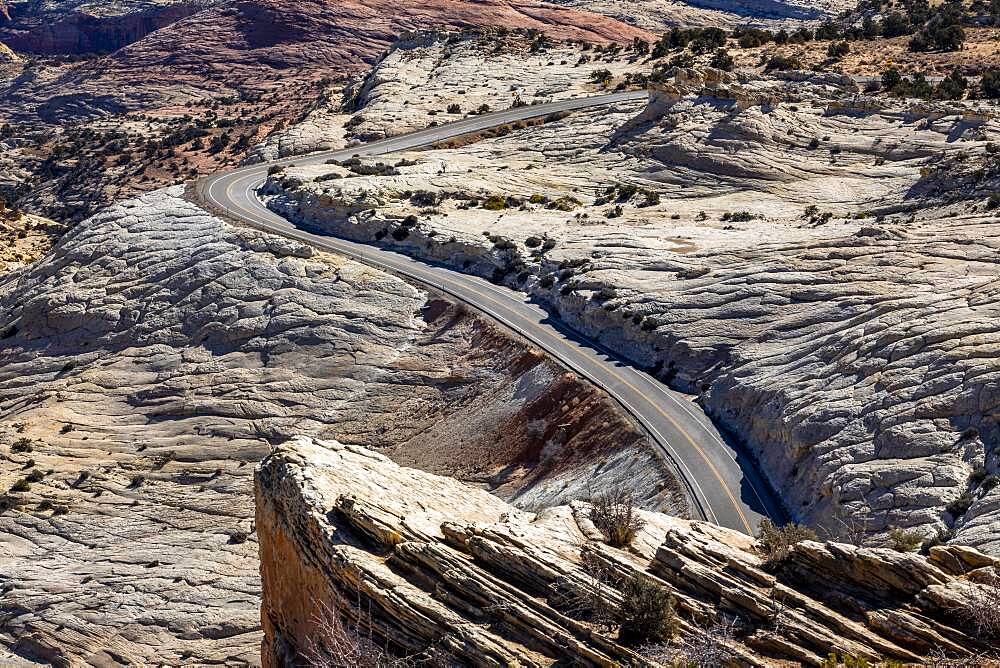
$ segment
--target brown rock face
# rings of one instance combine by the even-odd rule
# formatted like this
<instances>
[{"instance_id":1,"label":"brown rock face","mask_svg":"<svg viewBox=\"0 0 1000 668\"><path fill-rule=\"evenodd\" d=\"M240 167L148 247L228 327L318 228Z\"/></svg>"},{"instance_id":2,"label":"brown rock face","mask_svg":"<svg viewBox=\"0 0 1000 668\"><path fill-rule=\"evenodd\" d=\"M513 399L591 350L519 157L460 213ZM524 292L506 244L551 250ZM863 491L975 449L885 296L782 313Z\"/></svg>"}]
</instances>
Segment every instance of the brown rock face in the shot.
<instances>
[{"instance_id":1,"label":"brown rock face","mask_svg":"<svg viewBox=\"0 0 1000 668\"><path fill-rule=\"evenodd\" d=\"M988 574L1000 561L967 548L938 547L931 557L837 543L799 542L779 561L765 564L746 535L707 524L643 512L646 523L628 551L608 547L594 527L585 504L549 508L537 515L514 509L496 498L450 479L400 467L378 454L360 448L300 437L279 447L258 467L255 478L262 581L263 664L287 666L329 646L331 618L342 619L347 628L369 629L376 645L409 654L432 648L468 665L673 665L690 661L712 641L715 661L704 665L820 665L829 653L912 663L938 649L958 658L989 651L986 637L976 637L962 611L992 592ZM606 608L616 620L628 587L636 578L669 593L675 601L677 636L671 644L640 649L621 643L616 621L604 626L593 622Z\"/></svg>"}]
</instances>

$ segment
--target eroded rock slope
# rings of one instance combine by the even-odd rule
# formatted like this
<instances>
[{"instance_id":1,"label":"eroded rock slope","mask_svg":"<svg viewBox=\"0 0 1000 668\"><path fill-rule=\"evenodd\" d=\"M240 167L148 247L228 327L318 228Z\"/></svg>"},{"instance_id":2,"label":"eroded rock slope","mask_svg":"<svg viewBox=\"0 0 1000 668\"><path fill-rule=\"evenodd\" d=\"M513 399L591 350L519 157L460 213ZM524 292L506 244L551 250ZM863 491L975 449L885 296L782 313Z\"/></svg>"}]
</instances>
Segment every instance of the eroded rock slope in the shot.
<instances>
[{"instance_id":1,"label":"eroded rock slope","mask_svg":"<svg viewBox=\"0 0 1000 668\"><path fill-rule=\"evenodd\" d=\"M448 479L400 467L384 457L364 449L302 438L283 444L260 465L255 480L263 582L264 664L281 667L331 648L330 619L336 614L379 646L409 655L432 649L464 664L480 666L615 665L673 665L711 644L715 654L704 665L820 665L832 651L859 659L916 662L932 651L965 658L988 650L988 638L976 637L961 611L987 592L997 560L965 547L935 547L928 557L812 540L798 543L777 563L764 564L748 536L711 525L644 512L647 524L628 551L607 546L583 504L550 508L536 515L520 511L491 496ZM603 627L593 621L605 606L613 611L638 604L622 600L632 578L673 595L678 638L658 646L624 644L615 621Z\"/></svg>"},{"instance_id":2,"label":"eroded rock slope","mask_svg":"<svg viewBox=\"0 0 1000 668\"><path fill-rule=\"evenodd\" d=\"M701 399L718 421L746 441L795 516L842 537L859 530L881 541L893 526L916 530L928 540L948 540L1000 550L997 405L997 221L986 200L997 184L995 111L987 102L920 103L865 96L845 77L792 72L777 78L680 69L643 105L585 112L558 122L512 128L509 135L447 150L413 154L390 175L366 176L349 165L294 168L272 176L267 188L276 211L343 236L390 245L519 287L548 303L564 320Z\"/></svg>"},{"instance_id":3,"label":"eroded rock slope","mask_svg":"<svg viewBox=\"0 0 1000 668\"><path fill-rule=\"evenodd\" d=\"M74 228L40 262L0 278L0 586L0 645L21 656L60 663L119 665L255 664L260 654L259 580L250 473L273 444L300 432L374 447L410 465L458 476L527 507L566 502L609 484L630 485L645 505L684 513L684 497L634 426L618 414L604 396L498 329L463 310L380 272L286 240L229 226L182 199L177 187L124 202Z\"/></svg>"}]
</instances>

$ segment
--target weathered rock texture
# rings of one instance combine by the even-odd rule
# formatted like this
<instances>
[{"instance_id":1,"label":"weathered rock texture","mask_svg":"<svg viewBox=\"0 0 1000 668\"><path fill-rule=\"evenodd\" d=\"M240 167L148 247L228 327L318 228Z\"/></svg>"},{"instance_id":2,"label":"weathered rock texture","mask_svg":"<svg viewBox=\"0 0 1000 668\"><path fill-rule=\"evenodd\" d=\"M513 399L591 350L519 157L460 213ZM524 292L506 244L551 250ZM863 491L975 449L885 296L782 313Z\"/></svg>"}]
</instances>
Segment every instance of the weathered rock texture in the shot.
<instances>
[{"instance_id":1,"label":"weathered rock texture","mask_svg":"<svg viewBox=\"0 0 1000 668\"><path fill-rule=\"evenodd\" d=\"M979 583L1000 562L967 548L937 547L927 556L832 543L801 542L778 564L765 569L748 536L711 525L644 512L647 524L628 552L604 545L583 504L550 508L537 515L520 511L489 495L452 480L400 467L373 451L300 437L277 448L258 468L255 480L263 589L264 665L287 666L322 641L322 617L337 613L372 634L375 643L409 655L431 647L469 665L651 665L634 648L620 644L612 631L587 622L596 605L620 605L622 582L634 576L664 588L675 597L682 639L701 641L714 621L736 620L737 635L723 641L731 665L772 665L779 661L818 666L829 653L914 662L938 647L957 657L988 650L988 639L974 636L959 611L988 589Z\"/></svg>"},{"instance_id":2,"label":"weathered rock texture","mask_svg":"<svg viewBox=\"0 0 1000 668\"><path fill-rule=\"evenodd\" d=\"M442 0L403 4L380 0L308 0L288 3L277 0L127 0L115 3L75 0L55 0L37 3L19 3L14 22L0 26L0 43L7 39L15 48L57 53L108 52L84 58L32 59L8 66L0 53L0 127L11 122L15 142L0 149L0 195L30 211L64 222L78 222L109 203L217 170L242 157L246 150L292 122L366 70L404 33L427 30L506 29L536 30L554 40L580 40L627 43L650 34L604 16L529 0ZM7 173L14 173L24 188L6 188ZM302 142L283 140L294 150Z\"/></svg>"},{"instance_id":3,"label":"weathered rock texture","mask_svg":"<svg viewBox=\"0 0 1000 668\"><path fill-rule=\"evenodd\" d=\"M700 395L712 416L747 442L794 515L844 537L857 524L880 541L894 525L994 551L1000 550L1000 478L997 367L997 220L982 204L998 183L995 110L987 103L933 104L865 98L841 77L788 73L783 80L682 70L643 107L593 111L456 149L413 154L397 176L361 177L337 166L298 168L274 175L268 186L273 208L291 217L351 238L386 244L520 287L546 302L567 322L679 387Z\"/></svg>"},{"instance_id":4,"label":"weathered rock texture","mask_svg":"<svg viewBox=\"0 0 1000 668\"><path fill-rule=\"evenodd\" d=\"M411 465L463 477L527 508L566 502L611 485L629 485L646 506L684 512L684 497L636 429L616 412L606 397L490 324L383 273L286 240L228 226L182 199L177 188L125 202L75 227L42 261L0 278L0 515L0 643L15 653L59 663L114 665L256 663L259 649L259 585L250 480L252 468L276 443L302 432L375 447Z\"/></svg>"},{"instance_id":5,"label":"weathered rock texture","mask_svg":"<svg viewBox=\"0 0 1000 668\"><path fill-rule=\"evenodd\" d=\"M99 60L85 62L68 71L36 75L7 92L0 100L13 107L8 115L55 120L57 114L94 115L141 109L148 110L207 97L272 92L291 82L353 75L372 63L402 33L433 28L458 30L474 26L540 29L554 39L630 42L635 37L650 38L648 33L601 16L528 0L473 2L443 0L415 5L376 0L281 2L274 0L252 0L245 2L222 2L165 26Z\"/></svg>"},{"instance_id":6,"label":"weathered rock texture","mask_svg":"<svg viewBox=\"0 0 1000 668\"><path fill-rule=\"evenodd\" d=\"M300 121L271 137L247 156L253 162L342 147L356 141L364 142L425 128L430 124L454 121L486 109L496 111L520 104L531 104L596 94L603 91L590 77L594 68L605 68L618 78L626 71L649 73L652 63L638 63L627 53L601 55L588 45L550 41L543 46L527 34L490 32L458 34L422 33L396 43L360 81L338 95L329 95Z\"/></svg>"},{"instance_id":7,"label":"weathered rock texture","mask_svg":"<svg viewBox=\"0 0 1000 668\"><path fill-rule=\"evenodd\" d=\"M555 3L600 13L654 31L662 31L671 26L679 25L692 26L735 27L739 25L788 26L805 22L817 22L834 17L842 11L855 9L857 4L849 0L820 0L816 1L798 0L551 0Z\"/></svg>"}]
</instances>

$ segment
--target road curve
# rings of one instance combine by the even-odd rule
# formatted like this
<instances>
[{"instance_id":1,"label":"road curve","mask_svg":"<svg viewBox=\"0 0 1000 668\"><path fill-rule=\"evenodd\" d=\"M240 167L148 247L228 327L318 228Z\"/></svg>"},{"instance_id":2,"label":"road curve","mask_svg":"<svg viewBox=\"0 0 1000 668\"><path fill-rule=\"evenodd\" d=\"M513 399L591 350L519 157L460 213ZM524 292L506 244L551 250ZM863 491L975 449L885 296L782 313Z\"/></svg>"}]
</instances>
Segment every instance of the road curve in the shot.
<instances>
[{"instance_id":1,"label":"road curve","mask_svg":"<svg viewBox=\"0 0 1000 668\"><path fill-rule=\"evenodd\" d=\"M419 282L448 294L504 324L557 359L567 367L605 390L646 429L650 436L685 483L696 514L709 521L750 534L763 516L781 521L785 514L752 463L726 440L689 396L677 393L552 318L542 307L527 300L524 294L469 275L380 248L301 230L265 207L255 194L266 178L268 167L274 164L321 164L330 159L342 160L355 155L380 155L429 145L445 139L517 121L560 112L645 100L645 91L618 93L516 108L483 115L347 149L317 153L239 169L199 179L195 190L200 202L256 228L292 238L324 250L352 257L369 265Z\"/></svg>"}]
</instances>

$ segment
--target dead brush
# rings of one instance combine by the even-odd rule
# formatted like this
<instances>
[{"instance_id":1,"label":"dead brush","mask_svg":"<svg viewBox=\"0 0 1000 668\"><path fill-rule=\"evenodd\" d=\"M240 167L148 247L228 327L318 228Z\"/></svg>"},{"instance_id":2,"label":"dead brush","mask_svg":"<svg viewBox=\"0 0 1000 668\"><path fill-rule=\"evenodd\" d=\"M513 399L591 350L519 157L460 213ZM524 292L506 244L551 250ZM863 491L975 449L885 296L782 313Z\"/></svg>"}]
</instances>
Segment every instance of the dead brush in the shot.
<instances>
[{"instance_id":1,"label":"dead brush","mask_svg":"<svg viewBox=\"0 0 1000 668\"><path fill-rule=\"evenodd\" d=\"M645 521L641 517L634 504L632 493L623 489L616 489L601 494L591 501L592 505L590 516L591 521L605 536L609 545L619 548L623 548L630 545L639 531L645 526Z\"/></svg>"},{"instance_id":2,"label":"dead brush","mask_svg":"<svg viewBox=\"0 0 1000 668\"><path fill-rule=\"evenodd\" d=\"M374 634L375 623L371 611L363 608L359 594L357 606L357 618L352 622L347 621L336 605L318 603L312 618L314 627L301 653L302 664L311 668L446 668L456 665L456 658L436 645L432 645L422 651L402 656L393 653L387 643L380 644Z\"/></svg>"}]
</instances>

